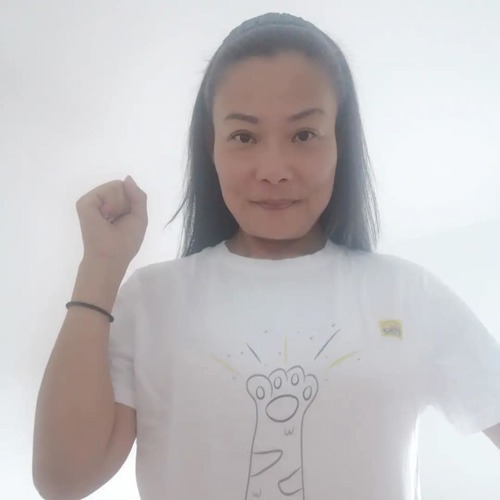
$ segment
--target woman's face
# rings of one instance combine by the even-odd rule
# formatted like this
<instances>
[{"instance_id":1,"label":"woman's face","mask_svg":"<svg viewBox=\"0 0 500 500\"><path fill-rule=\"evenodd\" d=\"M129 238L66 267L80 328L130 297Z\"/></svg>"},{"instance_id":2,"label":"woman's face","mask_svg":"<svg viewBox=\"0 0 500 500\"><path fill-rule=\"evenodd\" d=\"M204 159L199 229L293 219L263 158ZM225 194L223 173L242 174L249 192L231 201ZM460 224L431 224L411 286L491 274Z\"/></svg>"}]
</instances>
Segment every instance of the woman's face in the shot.
<instances>
[{"instance_id":1,"label":"woman's face","mask_svg":"<svg viewBox=\"0 0 500 500\"><path fill-rule=\"evenodd\" d=\"M253 237L275 240L299 239L309 233L326 207L332 195L337 161L337 147L335 135L337 104L329 76L318 64L297 53L284 53L271 58L253 58L236 64L226 72L217 88L213 105L214 139L213 158L225 203L243 231Z\"/></svg>"}]
</instances>

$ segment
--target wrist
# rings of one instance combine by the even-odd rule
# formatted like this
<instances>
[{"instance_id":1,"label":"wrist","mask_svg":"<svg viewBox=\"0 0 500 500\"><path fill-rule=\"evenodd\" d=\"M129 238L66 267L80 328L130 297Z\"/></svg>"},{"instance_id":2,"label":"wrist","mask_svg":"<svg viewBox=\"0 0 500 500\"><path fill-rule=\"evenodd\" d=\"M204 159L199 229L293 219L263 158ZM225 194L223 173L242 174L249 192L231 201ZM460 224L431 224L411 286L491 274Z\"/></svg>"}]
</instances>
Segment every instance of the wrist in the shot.
<instances>
[{"instance_id":1,"label":"wrist","mask_svg":"<svg viewBox=\"0 0 500 500\"><path fill-rule=\"evenodd\" d=\"M89 303L101 308L111 313L117 295L127 269L128 268L119 264L114 261L102 259L90 259L84 258L79 265L77 276L71 300Z\"/></svg>"}]
</instances>

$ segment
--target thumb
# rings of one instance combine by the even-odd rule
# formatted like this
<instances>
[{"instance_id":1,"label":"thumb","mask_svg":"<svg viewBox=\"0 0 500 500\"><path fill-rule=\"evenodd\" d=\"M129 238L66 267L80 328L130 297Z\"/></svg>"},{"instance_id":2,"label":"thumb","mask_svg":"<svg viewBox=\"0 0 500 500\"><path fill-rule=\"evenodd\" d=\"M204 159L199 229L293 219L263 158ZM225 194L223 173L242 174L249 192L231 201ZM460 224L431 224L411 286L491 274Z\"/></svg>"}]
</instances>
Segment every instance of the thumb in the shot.
<instances>
[{"instance_id":1,"label":"thumb","mask_svg":"<svg viewBox=\"0 0 500 500\"><path fill-rule=\"evenodd\" d=\"M142 215L146 215L146 204L147 196L145 192L140 189L134 180L131 176L127 176L124 181L124 185L127 196L128 195L131 205L131 212L135 214Z\"/></svg>"}]
</instances>

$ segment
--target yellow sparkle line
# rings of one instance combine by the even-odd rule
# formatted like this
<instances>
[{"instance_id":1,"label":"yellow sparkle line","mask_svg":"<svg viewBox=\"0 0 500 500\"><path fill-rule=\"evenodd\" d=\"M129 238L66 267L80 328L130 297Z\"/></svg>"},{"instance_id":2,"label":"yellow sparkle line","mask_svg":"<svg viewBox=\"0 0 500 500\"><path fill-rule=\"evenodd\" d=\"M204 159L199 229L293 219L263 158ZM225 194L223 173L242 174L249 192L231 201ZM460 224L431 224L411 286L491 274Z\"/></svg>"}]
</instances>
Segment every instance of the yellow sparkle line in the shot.
<instances>
[{"instance_id":1,"label":"yellow sparkle line","mask_svg":"<svg viewBox=\"0 0 500 500\"><path fill-rule=\"evenodd\" d=\"M223 360L212 355L212 357L214 360L233 373L237 375L240 375L238 371L233 368Z\"/></svg>"},{"instance_id":2,"label":"yellow sparkle line","mask_svg":"<svg viewBox=\"0 0 500 500\"><path fill-rule=\"evenodd\" d=\"M288 349L287 336L285 336L285 345L284 350L285 362L285 366L287 363L288 353Z\"/></svg>"},{"instance_id":3,"label":"yellow sparkle line","mask_svg":"<svg viewBox=\"0 0 500 500\"><path fill-rule=\"evenodd\" d=\"M330 368L331 368L339 364L351 356L355 354L360 351L354 351L342 357L327 367Z\"/></svg>"}]
</instances>

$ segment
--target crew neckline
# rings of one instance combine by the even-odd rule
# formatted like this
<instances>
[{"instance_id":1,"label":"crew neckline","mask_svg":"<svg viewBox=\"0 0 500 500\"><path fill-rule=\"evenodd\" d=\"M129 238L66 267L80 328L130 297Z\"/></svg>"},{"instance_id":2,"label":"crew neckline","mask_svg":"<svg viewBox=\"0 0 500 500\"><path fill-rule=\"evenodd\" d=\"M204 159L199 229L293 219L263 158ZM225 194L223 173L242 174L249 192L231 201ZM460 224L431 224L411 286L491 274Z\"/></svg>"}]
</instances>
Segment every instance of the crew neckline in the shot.
<instances>
[{"instance_id":1,"label":"crew neckline","mask_svg":"<svg viewBox=\"0 0 500 500\"><path fill-rule=\"evenodd\" d=\"M331 257L335 253L337 245L328 239L324 247L313 253L301 256L289 257L282 259L257 258L244 256L231 252L227 246L227 239L221 242L213 247L214 254L224 262L234 267L255 271L278 272L285 270L296 269L310 269L331 261Z\"/></svg>"}]
</instances>

